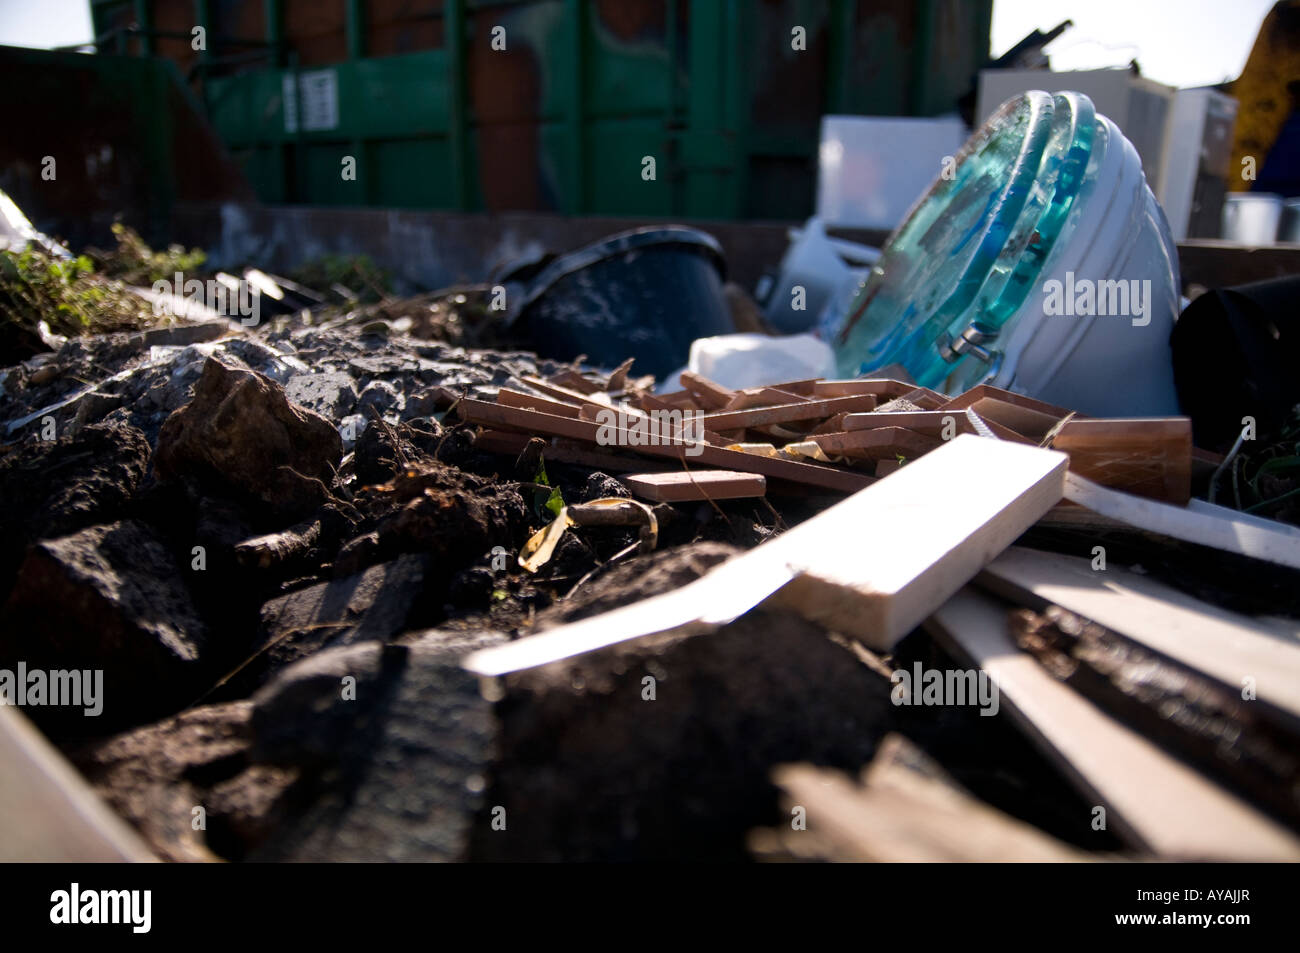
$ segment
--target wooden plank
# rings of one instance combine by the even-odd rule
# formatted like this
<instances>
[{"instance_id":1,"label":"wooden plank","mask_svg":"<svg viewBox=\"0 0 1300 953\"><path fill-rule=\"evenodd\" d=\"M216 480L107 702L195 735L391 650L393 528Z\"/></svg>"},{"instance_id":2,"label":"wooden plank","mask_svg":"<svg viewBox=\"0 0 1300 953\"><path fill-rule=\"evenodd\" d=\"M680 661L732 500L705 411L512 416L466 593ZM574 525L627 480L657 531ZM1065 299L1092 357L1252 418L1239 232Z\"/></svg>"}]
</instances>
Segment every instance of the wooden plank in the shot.
<instances>
[{"instance_id":1,"label":"wooden plank","mask_svg":"<svg viewBox=\"0 0 1300 953\"><path fill-rule=\"evenodd\" d=\"M0 862L37 862L78 863L151 861L156 859L137 834L101 801L82 777L16 707L0 703Z\"/></svg>"},{"instance_id":2,"label":"wooden plank","mask_svg":"<svg viewBox=\"0 0 1300 953\"><path fill-rule=\"evenodd\" d=\"M1170 441L1181 445L1186 437L1186 454L1190 458L1192 454L1192 445L1190 440L1191 422L1189 417L1086 418L1074 417L1065 422L1054 436L1053 441L1067 439L1070 443L1089 448L1103 447L1117 443L1134 444L1139 442Z\"/></svg>"},{"instance_id":3,"label":"wooden plank","mask_svg":"<svg viewBox=\"0 0 1300 953\"><path fill-rule=\"evenodd\" d=\"M659 427L667 427L669 435L692 439L696 436L696 432L687 432L684 415L692 412L674 409L665 411L644 411L625 405L621 408L630 418L646 420ZM601 411L608 411L612 409L599 404L586 403L579 410L579 419L599 423ZM726 447L731 442L723 435L705 428L702 433L704 440L716 446ZM678 426L675 418L682 418L684 426ZM666 414L671 416L654 416L657 414ZM620 408L612 408L616 411Z\"/></svg>"},{"instance_id":4,"label":"wooden plank","mask_svg":"<svg viewBox=\"0 0 1300 953\"><path fill-rule=\"evenodd\" d=\"M1256 519L1219 516L1203 511L1174 506L1102 487L1075 474L1069 474L1066 483L1066 497L1071 501L1103 515L1150 532L1287 566L1300 569L1300 532L1279 522L1277 530L1261 527Z\"/></svg>"},{"instance_id":5,"label":"wooden plank","mask_svg":"<svg viewBox=\"0 0 1300 953\"><path fill-rule=\"evenodd\" d=\"M588 379L573 368L567 368L551 376L548 381L554 385L585 394L592 394L605 389Z\"/></svg>"},{"instance_id":6,"label":"wooden plank","mask_svg":"<svg viewBox=\"0 0 1300 953\"><path fill-rule=\"evenodd\" d=\"M603 388L606 392L612 395L616 392L622 392L626 390L628 385L628 377L631 368L635 362L635 358L628 358L610 374ZM653 375L646 380L646 387L653 386ZM636 390L635 385L632 389Z\"/></svg>"},{"instance_id":7,"label":"wooden plank","mask_svg":"<svg viewBox=\"0 0 1300 953\"><path fill-rule=\"evenodd\" d=\"M912 403L902 398L894 398L877 407L877 412L897 413L898 412L920 412L933 409L933 407L923 407L917 404Z\"/></svg>"},{"instance_id":8,"label":"wooden plank","mask_svg":"<svg viewBox=\"0 0 1300 953\"><path fill-rule=\"evenodd\" d=\"M951 437L961 433L975 433L976 429L963 411L946 412L942 411L915 411L911 412L882 412L845 414L841 429L845 431L869 430L884 427L898 427L929 436L940 437L949 429Z\"/></svg>"},{"instance_id":9,"label":"wooden plank","mask_svg":"<svg viewBox=\"0 0 1300 953\"><path fill-rule=\"evenodd\" d=\"M899 735L889 735L859 784L839 771L805 765L780 766L772 778L783 791L786 808L803 807L810 822L805 830L792 832L781 828L770 833L793 857L813 855L832 862L939 863L996 862L1087 862L1104 859L1065 844L975 798L949 782L922 774L895 757L889 742L902 742Z\"/></svg>"},{"instance_id":10,"label":"wooden plank","mask_svg":"<svg viewBox=\"0 0 1300 953\"><path fill-rule=\"evenodd\" d=\"M1067 420L1051 439L1051 446L1068 454L1071 459L1071 472L1107 487L1184 506L1191 497L1192 431L1190 417L1165 418L1123 418Z\"/></svg>"},{"instance_id":11,"label":"wooden plank","mask_svg":"<svg viewBox=\"0 0 1300 953\"><path fill-rule=\"evenodd\" d=\"M1048 416L1058 420L1075 413L1070 409L1057 406L987 384L981 384L951 399L946 399L941 409L961 409L972 406L982 399L991 398L1003 403L1010 404ZM1085 415L1075 414L1076 419L1085 417Z\"/></svg>"},{"instance_id":12,"label":"wooden plank","mask_svg":"<svg viewBox=\"0 0 1300 953\"><path fill-rule=\"evenodd\" d=\"M811 438L828 454L838 454L870 460L888 459L900 455L911 460L932 451L944 441L897 427L883 427L876 429L818 435Z\"/></svg>"},{"instance_id":13,"label":"wooden plank","mask_svg":"<svg viewBox=\"0 0 1300 953\"><path fill-rule=\"evenodd\" d=\"M809 436L825 433L832 433L839 432L845 429L842 425L843 421L849 414L841 412L830 417L807 432Z\"/></svg>"},{"instance_id":14,"label":"wooden plank","mask_svg":"<svg viewBox=\"0 0 1300 953\"><path fill-rule=\"evenodd\" d=\"M1054 604L1089 619L1137 643L1215 679L1240 693L1248 678L1262 701L1300 718L1300 626L1258 621L1206 603L1154 580L1117 567L1094 572L1088 559L1013 547L992 562L978 578L978 584L1003 597L1038 611Z\"/></svg>"},{"instance_id":15,"label":"wooden plank","mask_svg":"<svg viewBox=\"0 0 1300 953\"><path fill-rule=\"evenodd\" d=\"M735 395L722 410L740 410L761 407L766 407L800 402L810 399L772 387L762 387L737 391Z\"/></svg>"},{"instance_id":16,"label":"wooden plank","mask_svg":"<svg viewBox=\"0 0 1300 953\"><path fill-rule=\"evenodd\" d=\"M516 455L523 452L531 438L525 434L508 431L499 431L486 428L480 428L474 435L474 448L484 452L511 455Z\"/></svg>"},{"instance_id":17,"label":"wooden plank","mask_svg":"<svg viewBox=\"0 0 1300 953\"><path fill-rule=\"evenodd\" d=\"M546 459L561 463L594 468L609 473L644 472L673 472L681 466L675 461L667 459L652 459L628 453L619 452L614 448L594 447L584 442L552 437L543 452Z\"/></svg>"},{"instance_id":18,"label":"wooden plank","mask_svg":"<svg viewBox=\"0 0 1300 953\"><path fill-rule=\"evenodd\" d=\"M464 665L480 675L495 676L577 655L637 637L689 625L712 625L732 620L760 603L795 611L839 633L855 637L874 649L888 650L1058 500L1068 460L1057 452L962 435L908 466L893 478L879 481L776 538L730 560L693 583L672 592L469 656Z\"/></svg>"},{"instance_id":19,"label":"wooden plank","mask_svg":"<svg viewBox=\"0 0 1300 953\"><path fill-rule=\"evenodd\" d=\"M1061 502L1039 521L1040 526L1108 534L1113 537L1123 537L1129 543L1141 541L1158 544L1164 542L1161 534L1101 514L1067 499ZM1174 507L1177 512L1207 515L1218 520L1225 520L1255 527L1270 533L1280 533L1291 538L1294 545L1300 546L1300 528L1194 498L1183 508Z\"/></svg>"},{"instance_id":20,"label":"wooden plank","mask_svg":"<svg viewBox=\"0 0 1300 953\"><path fill-rule=\"evenodd\" d=\"M1035 410L993 398L985 398L975 401L969 408L986 421L995 422L1036 443L1041 443L1061 419Z\"/></svg>"},{"instance_id":21,"label":"wooden plank","mask_svg":"<svg viewBox=\"0 0 1300 953\"><path fill-rule=\"evenodd\" d=\"M775 600L841 633L855 636L873 649L888 650L938 604L958 589L991 558L1011 543L1060 499L1067 461L1060 453L961 434L907 465L902 471L783 535L767 547L801 573Z\"/></svg>"},{"instance_id":22,"label":"wooden plank","mask_svg":"<svg viewBox=\"0 0 1300 953\"><path fill-rule=\"evenodd\" d=\"M648 392L638 395L638 402L642 410L665 409L700 409L689 391L682 390L660 395L656 395Z\"/></svg>"},{"instance_id":23,"label":"wooden plank","mask_svg":"<svg viewBox=\"0 0 1300 953\"><path fill-rule=\"evenodd\" d=\"M752 428L746 431L748 442L767 441L779 446L789 443L802 441L805 437L804 431L795 429L796 425L792 426L778 425L769 425L764 427Z\"/></svg>"},{"instance_id":24,"label":"wooden plank","mask_svg":"<svg viewBox=\"0 0 1300 953\"><path fill-rule=\"evenodd\" d=\"M647 470L675 470L676 466L668 461L649 460L643 457L613 452L557 438L541 438L547 441L543 451L544 460L590 467L609 473L635 472ZM483 452L519 456L532 438L526 434L510 431L499 431L481 428L475 435L474 448Z\"/></svg>"},{"instance_id":25,"label":"wooden plank","mask_svg":"<svg viewBox=\"0 0 1300 953\"><path fill-rule=\"evenodd\" d=\"M580 407L572 403L536 396L506 388L502 388L498 393L496 402L501 405L536 410L577 419L580 415Z\"/></svg>"},{"instance_id":26,"label":"wooden plank","mask_svg":"<svg viewBox=\"0 0 1300 953\"><path fill-rule=\"evenodd\" d=\"M534 377L522 377L523 382L558 401L579 406L586 402L613 403L607 395L599 392L587 393Z\"/></svg>"},{"instance_id":27,"label":"wooden plank","mask_svg":"<svg viewBox=\"0 0 1300 953\"><path fill-rule=\"evenodd\" d=\"M859 473L813 464L759 456L708 445L660 437L657 444L644 445L631 442L629 431L610 427L614 442L610 447L655 457L664 457L684 462L688 466L699 466L759 473L769 477L840 492L851 493L871 484L872 478ZM514 429L533 434L543 433L596 444L602 427L594 423L466 399L459 402L457 410L463 420L494 428Z\"/></svg>"},{"instance_id":28,"label":"wooden plank","mask_svg":"<svg viewBox=\"0 0 1300 953\"><path fill-rule=\"evenodd\" d=\"M798 421L818 420L842 412L852 412L869 411L875 409L875 398L869 394L845 397L810 400L773 407L748 410L707 413L704 418L706 426L715 430L729 430L743 428L752 428Z\"/></svg>"},{"instance_id":29,"label":"wooden plank","mask_svg":"<svg viewBox=\"0 0 1300 953\"><path fill-rule=\"evenodd\" d=\"M1241 689L1223 683L1145 647L1085 617L1052 604L1041 612L1019 608L1009 614L1009 628L1016 645L1037 660L1045 671L1119 721L1195 767L1225 787L1293 827L1300 827L1300 760L1295 754L1298 721L1283 717Z\"/></svg>"},{"instance_id":30,"label":"wooden plank","mask_svg":"<svg viewBox=\"0 0 1300 953\"><path fill-rule=\"evenodd\" d=\"M623 477L621 481L639 497L657 502L676 502L754 498L765 496L766 480L762 475L734 471L712 470L691 471L651 474L634 474Z\"/></svg>"},{"instance_id":31,"label":"wooden plank","mask_svg":"<svg viewBox=\"0 0 1300 953\"><path fill-rule=\"evenodd\" d=\"M558 436L595 443L598 427L594 422L524 409L492 404L467 398L461 401L457 407L457 413L468 422L495 427L517 430L526 434Z\"/></svg>"},{"instance_id":32,"label":"wooden plank","mask_svg":"<svg viewBox=\"0 0 1300 953\"><path fill-rule=\"evenodd\" d=\"M810 398L814 397L814 387L821 378L809 378L788 381L776 382L766 385L775 389L786 391L801 397Z\"/></svg>"},{"instance_id":33,"label":"wooden plank","mask_svg":"<svg viewBox=\"0 0 1300 953\"><path fill-rule=\"evenodd\" d=\"M1300 545L1300 527L1295 526L1265 517L1247 513L1193 497L1185 506L1188 511L1207 515L1211 517L1231 520L1272 532L1286 533L1295 540L1296 545Z\"/></svg>"},{"instance_id":34,"label":"wooden plank","mask_svg":"<svg viewBox=\"0 0 1300 953\"><path fill-rule=\"evenodd\" d=\"M945 395L924 387L918 387L896 399L905 401L923 410L930 410L939 409L949 400Z\"/></svg>"},{"instance_id":35,"label":"wooden plank","mask_svg":"<svg viewBox=\"0 0 1300 953\"><path fill-rule=\"evenodd\" d=\"M969 588L954 596L927 620L926 627L945 646L986 671L998 685L1001 704L1027 734L1054 761L1091 802L1106 807L1108 825L1135 846L1169 858L1232 860L1294 861L1300 859L1300 842L1294 834L1115 720L1044 671L1036 660L1017 649L1007 629L1008 606Z\"/></svg>"},{"instance_id":36,"label":"wooden plank","mask_svg":"<svg viewBox=\"0 0 1300 953\"><path fill-rule=\"evenodd\" d=\"M814 396L822 398L868 394L886 399L899 397L917 390L917 385L890 379L854 379L850 380L827 380L817 381L813 387Z\"/></svg>"},{"instance_id":37,"label":"wooden plank","mask_svg":"<svg viewBox=\"0 0 1300 953\"><path fill-rule=\"evenodd\" d=\"M1122 522L1103 516L1067 500L1063 500L1043 517L1036 526L1042 528L1071 530L1078 532L1127 534L1133 537L1150 540L1159 537L1153 537Z\"/></svg>"},{"instance_id":38,"label":"wooden plank","mask_svg":"<svg viewBox=\"0 0 1300 953\"><path fill-rule=\"evenodd\" d=\"M1032 446L1039 446L1039 441L1028 438L995 421L986 419L977 414L971 408L966 408L963 412L967 418L976 429L981 425L986 428L995 436L1003 440L1020 443Z\"/></svg>"},{"instance_id":39,"label":"wooden plank","mask_svg":"<svg viewBox=\"0 0 1300 953\"><path fill-rule=\"evenodd\" d=\"M685 371L680 374L680 383L692 394L699 405L707 409L719 409L726 406L736 396L736 392L693 372Z\"/></svg>"}]
</instances>

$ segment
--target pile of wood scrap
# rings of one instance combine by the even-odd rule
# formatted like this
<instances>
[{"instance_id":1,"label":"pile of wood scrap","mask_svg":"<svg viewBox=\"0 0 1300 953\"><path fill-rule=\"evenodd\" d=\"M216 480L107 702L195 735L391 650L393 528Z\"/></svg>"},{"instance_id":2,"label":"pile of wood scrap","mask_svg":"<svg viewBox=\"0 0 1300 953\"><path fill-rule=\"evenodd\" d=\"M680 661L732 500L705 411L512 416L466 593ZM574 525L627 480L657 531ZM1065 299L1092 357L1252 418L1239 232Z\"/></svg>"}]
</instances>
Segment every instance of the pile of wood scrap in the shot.
<instances>
[{"instance_id":1,"label":"pile of wood scrap","mask_svg":"<svg viewBox=\"0 0 1300 953\"><path fill-rule=\"evenodd\" d=\"M1056 555L1012 546L1031 526L1125 524L1154 538L1182 539L1287 571L1300 567L1300 531L1189 499L1193 474L1216 463L1193 449L1186 419L1099 420L983 385L953 399L892 380L798 381L737 393L687 373L677 394L577 392L540 380L545 396L503 392L497 404L462 401L462 417L481 426L485 444L509 453L539 433L564 450L625 475L642 466L644 455L678 463L704 497L711 486L737 494L743 474L762 476L768 489L838 491L850 497L676 591L474 654L464 664L490 679L678 627L717 625L761 606L795 612L858 645L874 669L888 672L897 643L912 632L931 640L939 657L980 670L998 686L1004 711L1086 803L1067 847L934 782L884 783L869 771L862 789L846 777L804 769L778 771L774 779L809 815L815 837L798 848L786 832L757 837L755 851L764 856L903 859L941 856L925 818L968 830L947 853L963 859L1103 859L1110 846L1087 850L1089 831L1109 831L1133 858L1300 860L1300 628L1290 621L1232 613L1096 557L1089 545ZM597 440L597 427L612 414L625 420L666 408L702 412L704 434L677 436L652 446ZM684 484L679 473L624 477L649 499L666 500ZM733 471L700 479L706 467Z\"/></svg>"},{"instance_id":2,"label":"pile of wood scrap","mask_svg":"<svg viewBox=\"0 0 1300 953\"><path fill-rule=\"evenodd\" d=\"M1066 452L1071 473L1102 486L1181 506L1190 500L1194 474L1208 475L1221 460L1193 447L1188 417L1097 419L983 384L955 397L892 379L800 380L735 391L688 371L681 375L682 390L655 396L645 380L629 382L625 368L603 381L568 369L559 377L524 379L527 390L502 388L495 403L465 399L455 405L460 418L479 427L475 445L489 452L519 454L532 436L548 440L547 456L555 461L597 467L613 473L674 470L696 475L659 481L631 478L628 485L645 499L678 501L811 492L853 493L965 433ZM764 477L763 481L741 478L741 473Z\"/></svg>"}]
</instances>

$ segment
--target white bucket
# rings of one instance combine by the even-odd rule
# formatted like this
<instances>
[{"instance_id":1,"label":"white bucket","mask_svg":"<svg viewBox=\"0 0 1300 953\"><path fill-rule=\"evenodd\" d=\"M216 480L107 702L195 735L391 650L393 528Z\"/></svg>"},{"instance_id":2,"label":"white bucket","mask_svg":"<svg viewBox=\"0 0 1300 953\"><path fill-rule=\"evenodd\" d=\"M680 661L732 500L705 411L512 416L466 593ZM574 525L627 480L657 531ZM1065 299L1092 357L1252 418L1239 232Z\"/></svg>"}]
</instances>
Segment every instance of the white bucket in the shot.
<instances>
[{"instance_id":1,"label":"white bucket","mask_svg":"<svg viewBox=\"0 0 1300 953\"><path fill-rule=\"evenodd\" d=\"M952 174L937 179L893 236L856 297L841 331L834 337L839 372L854 375L901 363L918 383L954 394L985 381L1094 416L1170 415L1178 412L1169 340L1181 301L1176 248L1165 217L1145 181L1139 155L1113 122L1098 114L1082 94L1031 91L1006 102L963 146Z\"/></svg>"},{"instance_id":2,"label":"white bucket","mask_svg":"<svg viewBox=\"0 0 1300 953\"><path fill-rule=\"evenodd\" d=\"M1067 242L1058 242L1042 269L1039 288L1026 299L1012 327L1003 330L1003 359L995 373L983 379L989 383L1096 416L1157 416L1178 414L1169 338L1179 312L1180 292L1176 247L1164 214L1146 184L1137 152L1112 121L1098 115L1098 138L1090 164L1097 162L1097 176L1090 194L1082 194L1072 209ZM1102 282L1124 281L1142 297L1146 314L1077 316L1047 313L1049 283L1058 281L1064 297L1071 288L1080 289L1086 279L1094 290L1113 288Z\"/></svg>"}]
</instances>

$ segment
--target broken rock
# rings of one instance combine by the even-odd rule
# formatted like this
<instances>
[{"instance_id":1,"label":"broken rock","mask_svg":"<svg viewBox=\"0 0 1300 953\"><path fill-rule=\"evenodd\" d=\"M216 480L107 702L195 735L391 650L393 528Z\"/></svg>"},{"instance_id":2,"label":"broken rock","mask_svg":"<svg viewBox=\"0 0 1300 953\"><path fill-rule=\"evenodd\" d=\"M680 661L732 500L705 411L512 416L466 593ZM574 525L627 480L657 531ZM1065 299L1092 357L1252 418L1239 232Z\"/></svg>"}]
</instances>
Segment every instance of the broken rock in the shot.
<instances>
[{"instance_id":1,"label":"broken rock","mask_svg":"<svg viewBox=\"0 0 1300 953\"><path fill-rule=\"evenodd\" d=\"M349 414L357 401L357 389L351 377L343 372L299 374L290 379L285 388L286 395L290 401L330 420L337 420Z\"/></svg>"},{"instance_id":2,"label":"broken rock","mask_svg":"<svg viewBox=\"0 0 1300 953\"><path fill-rule=\"evenodd\" d=\"M359 413L368 418L372 411L382 415L392 412L399 413L404 409L405 403L402 394L390 383L380 380L375 380L368 384L361 393L356 405Z\"/></svg>"},{"instance_id":3,"label":"broken rock","mask_svg":"<svg viewBox=\"0 0 1300 953\"><path fill-rule=\"evenodd\" d=\"M261 861L427 862L465 859L474 829L492 821L483 796L495 751L496 729L490 704L480 694L478 679L460 667L459 659L470 650L500 641L502 636L484 635L456 641L429 636L408 646L368 643L322 652L283 671L254 697L254 755L259 763L298 766L310 769L317 796L301 814L278 826L249 859Z\"/></svg>"},{"instance_id":4,"label":"broken rock","mask_svg":"<svg viewBox=\"0 0 1300 953\"><path fill-rule=\"evenodd\" d=\"M335 575L348 575L376 562L386 561L404 553L422 553L430 556L439 575L449 578L498 545L514 552L527 528L528 513L521 496L512 486L476 477L442 464L413 465L396 476L391 485L369 488L371 492L357 499L361 510L385 514L374 531L353 540L341 550L335 562Z\"/></svg>"},{"instance_id":5,"label":"broken rock","mask_svg":"<svg viewBox=\"0 0 1300 953\"><path fill-rule=\"evenodd\" d=\"M48 730L56 725L72 734L90 734L164 712L190 700L202 672L207 635L176 560L156 532L142 522L128 521L90 527L73 534L37 543L28 552L6 605L0 612L0 667L12 668L23 660L29 670L103 670L102 715L83 719L81 708L34 707L27 712Z\"/></svg>"},{"instance_id":6,"label":"broken rock","mask_svg":"<svg viewBox=\"0 0 1300 953\"><path fill-rule=\"evenodd\" d=\"M268 601L261 610L261 646L264 650L241 672L236 684L250 689L261 683L268 673L330 646L341 646L369 640L385 641L402 632L410 612L420 595L426 571L426 559L419 555L407 555L356 574L305 588Z\"/></svg>"},{"instance_id":7,"label":"broken rock","mask_svg":"<svg viewBox=\"0 0 1300 953\"><path fill-rule=\"evenodd\" d=\"M277 384L259 373L229 366L214 357L207 359L192 402L171 415L162 426L153 463L161 481L189 477L239 492L286 514L303 515L324 502L343 450L341 437L329 420L291 403Z\"/></svg>"},{"instance_id":8,"label":"broken rock","mask_svg":"<svg viewBox=\"0 0 1300 953\"><path fill-rule=\"evenodd\" d=\"M5 596L27 546L38 537L57 537L99 522L107 522L120 516L146 473L149 447L142 432L126 424L107 423L84 427L72 437L63 437L53 442L31 441L0 459L0 541L0 600Z\"/></svg>"},{"instance_id":9,"label":"broken rock","mask_svg":"<svg viewBox=\"0 0 1300 953\"><path fill-rule=\"evenodd\" d=\"M209 849L202 829L194 828L195 807L207 809L201 789L215 777L226 778L238 772L249 744L248 727L252 706L248 701L195 708L158 723L87 745L71 755L73 761L111 807L138 829L160 856L173 861L208 861L217 859Z\"/></svg>"}]
</instances>

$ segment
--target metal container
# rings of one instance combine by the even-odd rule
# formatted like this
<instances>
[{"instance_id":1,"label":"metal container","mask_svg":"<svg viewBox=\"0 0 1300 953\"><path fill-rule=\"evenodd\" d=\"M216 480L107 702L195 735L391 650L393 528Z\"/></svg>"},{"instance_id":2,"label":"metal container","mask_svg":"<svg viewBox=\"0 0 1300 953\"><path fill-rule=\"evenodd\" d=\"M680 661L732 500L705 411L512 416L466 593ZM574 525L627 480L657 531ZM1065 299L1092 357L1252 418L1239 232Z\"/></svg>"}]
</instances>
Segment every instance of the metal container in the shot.
<instances>
[{"instance_id":1,"label":"metal container","mask_svg":"<svg viewBox=\"0 0 1300 953\"><path fill-rule=\"evenodd\" d=\"M1291 198L1284 200L1280 226L1278 233L1278 241L1288 243L1300 243L1300 198Z\"/></svg>"},{"instance_id":2,"label":"metal container","mask_svg":"<svg viewBox=\"0 0 1300 953\"><path fill-rule=\"evenodd\" d=\"M646 217L801 220L812 214L820 117L824 113L931 116L951 109L987 56L993 0L726 0L203 0L95 0L90 5L101 47L165 58L196 79L213 124L264 202L498 211L522 210ZM190 30L202 26L210 42L203 52L191 48ZM355 179L339 175L345 156L356 159ZM643 162L655 159L653 178Z\"/></svg>"},{"instance_id":3,"label":"metal container","mask_svg":"<svg viewBox=\"0 0 1300 953\"><path fill-rule=\"evenodd\" d=\"M1280 196L1266 193L1229 193L1224 200L1222 237L1225 241L1254 245L1272 245L1277 240L1284 202Z\"/></svg>"}]
</instances>

